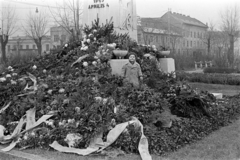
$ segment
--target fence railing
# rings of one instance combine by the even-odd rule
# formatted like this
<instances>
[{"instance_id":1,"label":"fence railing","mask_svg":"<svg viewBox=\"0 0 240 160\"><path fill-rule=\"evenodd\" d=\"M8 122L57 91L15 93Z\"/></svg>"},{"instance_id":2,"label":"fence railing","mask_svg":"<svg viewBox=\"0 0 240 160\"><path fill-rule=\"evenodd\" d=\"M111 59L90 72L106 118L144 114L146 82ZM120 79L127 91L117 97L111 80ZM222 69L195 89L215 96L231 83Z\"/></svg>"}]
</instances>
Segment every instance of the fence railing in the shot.
<instances>
[{"instance_id":1,"label":"fence railing","mask_svg":"<svg viewBox=\"0 0 240 160\"><path fill-rule=\"evenodd\" d=\"M212 67L212 61L204 61L196 62L195 60L194 64L195 62L195 69L201 68L202 69L203 68Z\"/></svg>"}]
</instances>

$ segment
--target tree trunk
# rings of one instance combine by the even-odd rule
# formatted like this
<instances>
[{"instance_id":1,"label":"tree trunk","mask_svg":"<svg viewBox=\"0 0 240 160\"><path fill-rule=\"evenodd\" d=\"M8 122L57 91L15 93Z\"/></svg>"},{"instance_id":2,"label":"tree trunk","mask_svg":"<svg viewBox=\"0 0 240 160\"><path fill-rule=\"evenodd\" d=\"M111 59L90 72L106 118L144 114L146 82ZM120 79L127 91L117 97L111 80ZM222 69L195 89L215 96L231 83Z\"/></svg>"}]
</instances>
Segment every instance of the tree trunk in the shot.
<instances>
[{"instance_id":1,"label":"tree trunk","mask_svg":"<svg viewBox=\"0 0 240 160\"><path fill-rule=\"evenodd\" d=\"M230 42L229 55L229 62L231 66L233 66L234 58L234 35L230 34L229 37L230 35Z\"/></svg>"},{"instance_id":2,"label":"tree trunk","mask_svg":"<svg viewBox=\"0 0 240 160\"><path fill-rule=\"evenodd\" d=\"M8 42L8 36L7 34L4 38L3 35L0 35L1 50L2 52L2 59L3 63L6 63L7 62L6 53L6 46Z\"/></svg>"},{"instance_id":3,"label":"tree trunk","mask_svg":"<svg viewBox=\"0 0 240 160\"><path fill-rule=\"evenodd\" d=\"M209 38L208 37L207 44L208 56L210 53L211 43L211 39Z\"/></svg>"},{"instance_id":4,"label":"tree trunk","mask_svg":"<svg viewBox=\"0 0 240 160\"><path fill-rule=\"evenodd\" d=\"M39 43L37 44L38 52L39 56L41 56L42 51L42 47L41 43Z\"/></svg>"},{"instance_id":5,"label":"tree trunk","mask_svg":"<svg viewBox=\"0 0 240 160\"><path fill-rule=\"evenodd\" d=\"M41 42L42 38L40 37L41 38L34 39L34 41L37 46L39 56L41 57L42 50L42 46Z\"/></svg>"}]
</instances>

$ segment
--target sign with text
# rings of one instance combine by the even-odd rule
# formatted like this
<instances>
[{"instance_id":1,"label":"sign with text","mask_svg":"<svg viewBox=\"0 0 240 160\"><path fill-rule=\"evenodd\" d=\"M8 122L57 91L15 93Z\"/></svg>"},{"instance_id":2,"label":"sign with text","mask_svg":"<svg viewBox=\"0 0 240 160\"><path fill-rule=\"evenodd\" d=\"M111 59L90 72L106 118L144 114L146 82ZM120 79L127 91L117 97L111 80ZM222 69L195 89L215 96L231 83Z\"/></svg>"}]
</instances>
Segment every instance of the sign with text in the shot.
<instances>
[{"instance_id":1,"label":"sign with text","mask_svg":"<svg viewBox=\"0 0 240 160\"><path fill-rule=\"evenodd\" d=\"M92 22L97 19L98 16L101 24L105 24L107 20L108 21L112 20L114 23L114 28L117 33L129 33L130 37L133 39L137 40L137 24L136 5L136 0L84 0L83 11L83 16L82 21L83 19L83 25L87 25L91 26Z\"/></svg>"}]
</instances>

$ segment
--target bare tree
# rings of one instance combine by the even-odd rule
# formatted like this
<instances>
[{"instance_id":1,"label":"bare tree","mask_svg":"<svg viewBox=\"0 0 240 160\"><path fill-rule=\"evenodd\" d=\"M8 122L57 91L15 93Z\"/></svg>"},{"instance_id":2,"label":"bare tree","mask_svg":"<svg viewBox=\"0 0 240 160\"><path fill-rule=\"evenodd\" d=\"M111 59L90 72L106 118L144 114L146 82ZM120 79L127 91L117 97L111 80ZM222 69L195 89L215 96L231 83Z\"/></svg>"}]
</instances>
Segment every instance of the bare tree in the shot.
<instances>
[{"instance_id":1,"label":"bare tree","mask_svg":"<svg viewBox=\"0 0 240 160\"><path fill-rule=\"evenodd\" d=\"M67 0L69 1L64 0L62 4L57 3L56 6L57 6L56 9L50 9L51 15L52 13L52 18L54 19L56 23L62 27L70 34L71 34L73 39L79 39L81 35L81 30L80 19L79 21L81 14L82 16L82 11L80 11L80 7L79 2L81 0Z\"/></svg>"},{"instance_id":2,"label":"bare tree","mask_svg":"<svg viewBox=\"0 0 240 160\"><path fill-rule=\"evenodd\" d=\"M0 39L2 55L2 59L3 63L5 63L7 62L6 53L6 46L8 42L9 36L13 34L17 31L17 25L16 27L17 21L17 16L15 12L15 8L14 8L9 5L5 6L2 6L1 28Z\"/></svg>"},{"instance_id":3,"label":"bare tree","mask_svg":"<svg viewBox=\"0 0 240 160\"><path fill-rule=\"evenodd\" d=\"M203 43L206 44L207 48L207 50L208 56L210 54L213 46L215 42L214 42L216 39L216 34L215 27L212 21L211 23L210 21L207 32L202 36L201 34L201 37L200 37Z\"/></svg>"},{"instance_id":4,"label":"bare tree","mask_svg":"<svg viewBox=\"0 0 240 160\"><path fill-rule=\"evenodd\" d=\"M42 12L34 13L32 15L31 11L28 16L28 18L26 22L25 27L23 27L24 30L26 35L32 39L35 43L38 49L38 53L41 57L42 49L42 40L47 34L49 30L47 30L48 22L48 15L46 15L43 13Z\"/></svg>"},{"instance_id":5,"label":"bare tree","mask_svg":"<svg viewBox=\"0 0 240 160\"><path fill-rule=\"evenodd\" d=\"M222 12L221 13L221 19L222 23L221 27L222 31L226 32L228 34L229 38L229 43L230 45L228 53L228 58L230 65L232 65L234 61L234 43L237 39L239 37L240 21L240 12L239 7L235 4L234 6L228 7Z\"/></svg>"},{"instance_id":6,"label":"bare tree","mask_svg":"<svg viewBox=\"0 0 240 160\"><path fill-rule=\"evenodd\" d=\"M171 35L170 40L170 46L173 54L177 53L176 52L177 45L182 38L182 35L174 34L176 35Z\"/></svg>"}]
</instances>

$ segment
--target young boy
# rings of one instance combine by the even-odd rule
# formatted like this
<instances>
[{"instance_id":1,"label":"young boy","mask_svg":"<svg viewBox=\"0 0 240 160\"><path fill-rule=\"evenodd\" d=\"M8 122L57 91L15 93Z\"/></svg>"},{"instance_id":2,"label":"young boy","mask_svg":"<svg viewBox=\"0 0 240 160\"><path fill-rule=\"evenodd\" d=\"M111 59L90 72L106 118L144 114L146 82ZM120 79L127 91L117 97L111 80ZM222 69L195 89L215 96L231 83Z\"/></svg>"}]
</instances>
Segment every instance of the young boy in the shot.
<instances>
[{"instance_id":1,"label":"young boy","mask_svg":"<svg viewBox=\"0 0 240 160\"><path fill-rule=\"evenodd\" d=\"M133 86L138 88L139 86L139 78L142 82L143 78L142 72L140 66L136 61L136 57L135 53L130 53L129 56L129 62L122 67L122 71L121 76L123 76L126 81L132 84L133 84Z\"/></svg>"}]
</instances>

